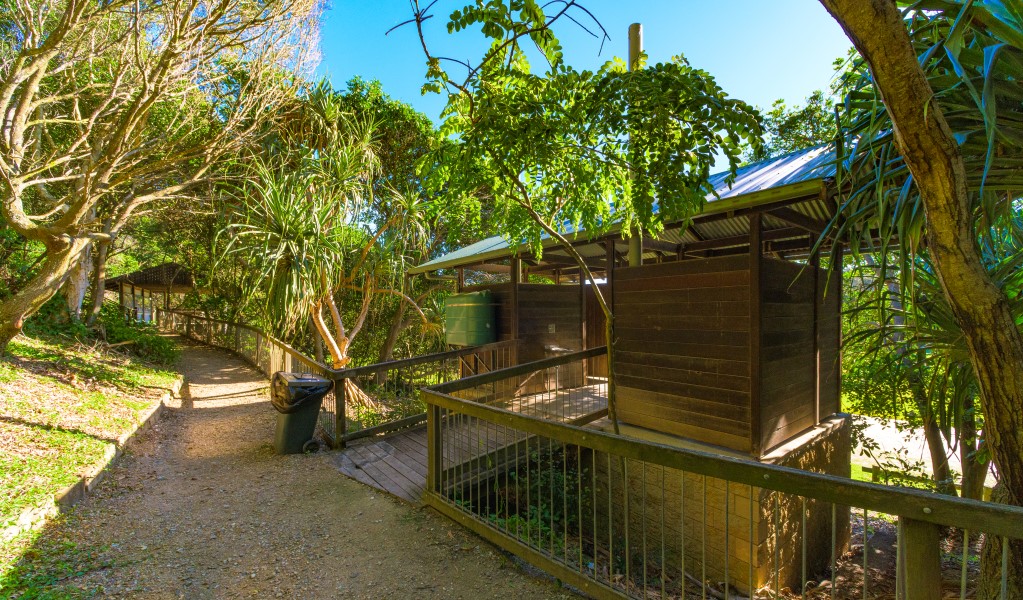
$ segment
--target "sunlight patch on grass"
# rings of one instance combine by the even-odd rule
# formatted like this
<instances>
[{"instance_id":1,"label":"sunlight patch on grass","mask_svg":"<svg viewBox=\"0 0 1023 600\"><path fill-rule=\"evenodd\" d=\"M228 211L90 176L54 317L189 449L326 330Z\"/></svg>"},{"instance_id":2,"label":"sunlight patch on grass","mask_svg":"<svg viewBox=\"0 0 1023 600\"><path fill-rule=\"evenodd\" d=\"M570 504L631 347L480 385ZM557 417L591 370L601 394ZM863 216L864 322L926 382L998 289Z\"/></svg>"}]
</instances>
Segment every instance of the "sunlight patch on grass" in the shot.
<instances>
[{"instance_id":1,"label":"sunlight patch on grass","mask_svg":"<svg viewBox=\"0 0 1023 600\"><path fill-rule=\"evenodd\" d=\"M49 505L53 496L74 483L102 461L117 439L135 427L148 407L153 406L178 377L177 373L113 352L104 352L72 340L57 338L33 338L21 335L8 346L10 356L0 360L0 530L15 524L25 509ZM0 590L19 576L12 574L22 551L35 552L34 534L27 531L4 543L0 558ZM66 569L57 561L50 573L62 573Z\"/></svg>"},{"instance_id":2,"label":"sunlight patch on grass","mask_svg":"<svg viewBox=\"0 0 1023 600\"><path fill-rule=\"evenodd\" d=\"M83 433L53 429L33 424L18 424L5 422L0 424L0 435L8 449L0 457L0 530L14 523L24 509L45 504L59 491L74 483L89 467L103 458L109 443Z\"/></svg>"}]
</instances>

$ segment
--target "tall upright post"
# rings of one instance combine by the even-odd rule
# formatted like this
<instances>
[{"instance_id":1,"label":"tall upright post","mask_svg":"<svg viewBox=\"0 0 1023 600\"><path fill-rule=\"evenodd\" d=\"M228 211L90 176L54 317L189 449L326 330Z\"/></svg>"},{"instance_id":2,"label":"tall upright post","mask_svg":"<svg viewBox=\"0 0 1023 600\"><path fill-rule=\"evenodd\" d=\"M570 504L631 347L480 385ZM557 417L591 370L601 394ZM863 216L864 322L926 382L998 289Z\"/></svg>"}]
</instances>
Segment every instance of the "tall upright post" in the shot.
<instances>
[{"instance_id":1,"label":"tall upright post","mask_svg":"<svg viewBox=\"0 0 1023 600\"><path fill-rule=\"evenodd\" d=\"M346 416L347 410L347 390L346 379L335 379L335 425L334 429L335 437L335 448L346 448L347 424Z\"/></svg>"},{"instance_id":2,"label":"tall upright post","mask_svg":"<svg viewBox=\"0 0 1023 600\"><path fill-rule=\"evenodd\" d=\"M630 71L637 69L640 56L643 50L643 40L642 25L639 23L633 23L629 26L628 33L628 43L629 47L628 66ZM633 267L642 265L643 246L642 237L642 230L638 228L634 228L630 233L629 239L628 260L629 267Z\"/></svg>"},{"instance_id":3,"label":"tall upright post","mask_svg":"<svg viewBox=\"0 0 1023 600\"><path fill-rule=\"evenodd\" d=\"M517 257L511 259L511 274L510 278L511 284L511 319L512 339L519 339L519 287L522 277L521 260Z\"/></svg>"},{"instance_id":4,"label":"tall upright post","mask_svg":"<svg viewBox=\"0 0 1023 600\"><path fill-rule=\"evenodd\" d=\"M942 579L940 546L942 535L941 528L934 524L900 516L898 521L901 528L902 543L898 558L903 575L904 589L904 599L909 600L926 600L942 597Z\"/></svg>"},{"instance_id":5,"label":"tall upright post","mask_svg":"<svg viewBox=\"0 0 1023 600\"><path fill-rule=\"evenodd\" d=\"M750 367L751 433L751 452L756 458L760 458L762 449L761 412L761 276L762 250L762 213L756 212L749 216L750 231L749 264L749 277L750 345L749 363Z\"/></svg>"}]
</instances>

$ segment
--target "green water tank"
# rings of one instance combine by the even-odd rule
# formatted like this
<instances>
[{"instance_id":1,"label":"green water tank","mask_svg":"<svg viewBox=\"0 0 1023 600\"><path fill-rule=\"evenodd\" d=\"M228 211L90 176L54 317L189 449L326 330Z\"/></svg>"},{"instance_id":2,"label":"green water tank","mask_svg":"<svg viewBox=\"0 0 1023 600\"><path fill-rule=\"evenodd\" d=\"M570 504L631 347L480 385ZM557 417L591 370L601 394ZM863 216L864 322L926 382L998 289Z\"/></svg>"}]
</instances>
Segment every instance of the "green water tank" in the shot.
<instances>
[{"instance_id":1,"label":"green water tank","mask_svg":"<svg viewBox=\"0 0 1023 600\"><path fill-rule=\"evenodd\" d=\"M445 302L446 341L449 345L464 346L474 346L495 342L497 337L496 324L496 308L489 290L469 293L457 294L448 297Z\"/></svg>"}]
</instances>

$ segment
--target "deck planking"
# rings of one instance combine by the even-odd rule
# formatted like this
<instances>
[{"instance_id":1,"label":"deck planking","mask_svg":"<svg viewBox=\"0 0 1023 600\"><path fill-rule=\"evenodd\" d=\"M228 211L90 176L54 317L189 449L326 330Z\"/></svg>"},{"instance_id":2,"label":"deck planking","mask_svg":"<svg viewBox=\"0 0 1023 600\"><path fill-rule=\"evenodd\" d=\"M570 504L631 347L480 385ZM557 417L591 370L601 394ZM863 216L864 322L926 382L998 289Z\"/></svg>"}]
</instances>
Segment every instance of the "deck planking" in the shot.
<instances>
[{"instance_id":1,"label":"deck planking","mask_svg":"<svg viewBox=\"0 0 1023 600\"><path fill-rule=\"evenodd\" d=\"M382 437L357 440L339 453L335 461L338 469L347 476L413 504L421 505L426 482L428 453L426 427L421 425ZM486 469L472 460L484 455L496 455L525 439L522 433L464 416L447 418L443 427L445 473L456 474L461 478L478 476L482 470L492 470L493 463ZM536 394L490 403L495 406L523 414L551 420L580 423L597 418L606 410L606 398L599 384L568 390Z\"/></svg>"}]
</instances>

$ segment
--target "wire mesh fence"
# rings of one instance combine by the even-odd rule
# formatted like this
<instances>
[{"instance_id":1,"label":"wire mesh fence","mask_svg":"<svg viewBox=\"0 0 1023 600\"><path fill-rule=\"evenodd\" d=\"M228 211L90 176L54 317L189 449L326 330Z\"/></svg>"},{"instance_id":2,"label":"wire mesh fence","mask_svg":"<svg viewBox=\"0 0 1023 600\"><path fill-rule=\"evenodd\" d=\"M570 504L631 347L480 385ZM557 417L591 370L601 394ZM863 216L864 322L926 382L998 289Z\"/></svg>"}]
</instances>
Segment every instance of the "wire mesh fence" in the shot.
<instances>
[{"instance_id":1,"label":"wire mesh fence","mask_svg":"<svg viewBox=\"0 0 1023 600\"><path fill-rule=\"evenodd\" d=\"M331 372L336 381L337 403L325 408L324 428L328 437L340 444L364 437L386 433L421 424L426 420L425 407L418 392L421 388L510 367L517 363L517 341L506 341L489 344Z\"/></svg>"},{"instance_id":2,"label":"wire mesh fence","mask_svg":"<svg viewBox=\"0 0 1023 600\"><path fill-rule=\"evenodd\" d=\"M1023 540L1023 509L871 484L705 451L676 447L608 433L594 421L606 405L606 383L584 376L585 352L425 389L422 395L429 408L427 502L495 543L595 597L668 598L973 598L981 585L993 586L994 597L1010 598L1006 572L1011 546ZM993 581L980 578L981 553L995 565Z\"/></svg>"},{"instance_id":3,"label":"wire mesh fence","mask_svg":"<svg viewBox=\"0 0 1023 600\"><path fill-rule=\"evenodd\" d=\"M182 311L156 309L157 326L193 340L233 352L269 378L278 371L314 374L335 380L334 389L323 399L319 421L319 432L331 446L338 446L352 440L417 425L425 421L425 406L419 397L419 388L506 368L517 363L517 341L507 341L341 370L331 369L304 355L287 344L255 328Z\"/></svg>"}]
</instances>

